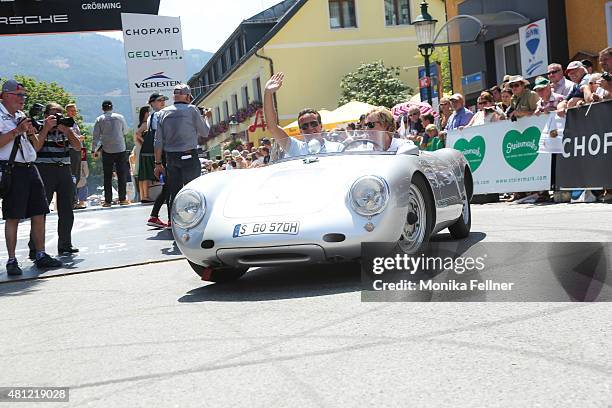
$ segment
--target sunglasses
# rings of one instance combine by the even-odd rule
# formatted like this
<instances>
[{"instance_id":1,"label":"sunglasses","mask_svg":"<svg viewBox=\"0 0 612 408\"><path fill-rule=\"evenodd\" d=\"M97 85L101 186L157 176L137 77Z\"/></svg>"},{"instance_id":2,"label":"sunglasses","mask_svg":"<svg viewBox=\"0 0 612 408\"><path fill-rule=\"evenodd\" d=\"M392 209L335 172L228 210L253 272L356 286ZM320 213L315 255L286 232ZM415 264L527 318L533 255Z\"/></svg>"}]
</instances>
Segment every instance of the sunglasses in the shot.
<instances>
[{"instance_id":1,"label":"sunglasses","mask_svg":"<svg viewBox=\"0 0 612 408\"><path fill-rule=\"evenodd\" d=\"M522 86L524 84L518 83L517 83L510 84L510 87L513 88L517 88Z\"/></svg>"},{"instance_id":2,"label":"sunglasses","mask_svg":"<svg viewBox=\"0 0 612 408\"><path fill-rule=\"evenodd\" d=\"M311 121L313 122L305 123L301 124L300 127L301 130L306 130L310 128L315 128L319 126L319 122L317 121Z\"/></svg>"},{"instance_id":3,"label":"sunglasses","mask_svg":"<svg viewBox=\"0 0 612 408\"><path fill-rule=\"evenodd\" d=\"M548 74L546 75L550 75L549 76L560 72L560 70L554 70L546 73Z\"/></svg>"},{"instance_id":4,"label":"sunglasses","mask_svg":"<svg viewBox=\"0 0 612 408\"><path fill-rule=\"evenodd\" d=\"M27 94L23 93L18 93L10 92L6 92L9 94L16 96L16 97L25 99L27 98Z\"/></svg>"},{"instance_id":5,"label":"sunglasses","mask_svg":"<svg viewBox=\"0 0 612 408\"><path fill-rule=\"evenodd\" d=\"M409 116L420 116L420 113L410 113Z\"/></svg>"},{"instance_id":6,"label":"sunglasses","mask_svg":"<svg viewBox=\"0 0 612 408\"><path fill-rule=\"evenodd\" d=\"M365 123L365 126L370 129L373 129L376 125L376 124L381 122L377 121L375 122L369 122Z\"/></svg>"}]
</instances>

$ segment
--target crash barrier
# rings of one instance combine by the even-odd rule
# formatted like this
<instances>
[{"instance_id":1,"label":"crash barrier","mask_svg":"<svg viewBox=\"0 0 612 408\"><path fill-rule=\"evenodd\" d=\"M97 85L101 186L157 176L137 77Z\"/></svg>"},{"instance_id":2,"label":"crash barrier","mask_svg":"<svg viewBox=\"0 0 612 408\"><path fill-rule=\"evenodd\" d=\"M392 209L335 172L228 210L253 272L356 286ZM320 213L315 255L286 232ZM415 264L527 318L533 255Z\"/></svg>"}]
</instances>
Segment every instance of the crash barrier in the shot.
<instances>
[{"instance_id":1,"label":"crash barrier","mask_svg":"<svg viewBox=\"0 0 612 408\"><path fill-rule=\"evenodd\" d=\"M568 110L562 144L563 153L557 155L555 169L556 185L561 189L612 188L612 101L608 101Z\"/></svg>"},{"instance_id":2,"label":"crash barrier","mask_svg":"<svg viewBox=\"0 0 612 408\"><path fill-rule=\"evenodd\" d=\"M472 172L474 184L474 194L524 192L549 190L551 186L552 155L539 152L540 142L542 131L550 120L548 114L537 117L524 118L514 122L506 120L479 126L467 127L462 130L456 130L448 132L446 146L451 147L463 152L470 165Z\"/></svg>"}]
</instances>

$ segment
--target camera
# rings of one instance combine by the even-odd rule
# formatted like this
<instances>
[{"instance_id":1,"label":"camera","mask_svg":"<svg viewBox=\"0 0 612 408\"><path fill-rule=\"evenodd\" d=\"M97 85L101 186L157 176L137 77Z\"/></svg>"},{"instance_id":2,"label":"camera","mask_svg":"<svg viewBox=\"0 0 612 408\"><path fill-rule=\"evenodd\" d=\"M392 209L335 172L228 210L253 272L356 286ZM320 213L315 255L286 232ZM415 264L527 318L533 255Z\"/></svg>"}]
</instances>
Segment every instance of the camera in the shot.
<instances>
[{"instance_id":1,"label":"camera","mask_svg":"<svg viewBox=\"0 0 612 408\"><path fill-rule=\"evenodd\" d=\"M602 75L602 79L606 80L607 82L611 82L612 80L612 75L608 72L604 72Z\"/></svg>"},{"instance_id":2,"label":"camera","mask_svg":"<svg viewBox=\"0 0 612 408\"><path fill-rule=\"evenodd\" d=\"M64 116L59 113L52 115L56 118L58 126L59 125L63 125L70 128L74 126L75 122L73 118Z\"/></svg>"},{"instance_id":3,"label":"camera","mask_svg":"<svg viewBox=\"0 0 612 408\"><path fill-rule=\"evenodd\" d=\"M44 124L43 120L39 119L37 119L37 116L41 115L45 107L45 106L39 103L34 103L30 108L28 112L28 117L31 119L32 125L36 130L37 132L41 131L44 125Z\"/></svg>"}]
</instances>

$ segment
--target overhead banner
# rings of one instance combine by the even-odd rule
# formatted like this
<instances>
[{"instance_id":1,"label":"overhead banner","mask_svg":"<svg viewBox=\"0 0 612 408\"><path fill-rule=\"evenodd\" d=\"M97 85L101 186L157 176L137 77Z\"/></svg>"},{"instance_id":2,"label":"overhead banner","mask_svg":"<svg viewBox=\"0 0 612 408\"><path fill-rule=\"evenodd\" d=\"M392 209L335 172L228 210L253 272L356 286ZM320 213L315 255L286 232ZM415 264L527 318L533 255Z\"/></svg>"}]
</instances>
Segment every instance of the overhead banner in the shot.
<instances>
[{"instance_id":1,"label":"overhead banner","mask_svg":"<svg viewBox=\"0 0 612 408\"><path fill-rule=\"evenodd\" d=\"M446 146L462 151L468 161L473 175L474 187L474 194L503 193L539 191L551 189L551 154L539 153L542 130L548 122L548 115L543 115L538 117L523 118L515 122L507 120L480 126L466 127L462 131L456 130L448 132Z\"/></svg>"},{"instance_id":2,"label":"overhead banner","mask_svg":"<svg viewBox=\"0 0 612 408\"><path fill-rule=\"evenodd\" d=\"M172 101L174 87L182 82L186 76L180 17L169 17L138 14L127 14L122 14L124 46L128 75L128 79L134 123L138 123L138 112L139 108L148 104L148 99L151 94L156 92L166 96Z\"/></svg>"},{"instance_id":3,"label":"overhead banner","mask_svg":"<svg viewBox=\"0 0 612 408\"><path fill-rule=\"evenodd\" d=\"M522 76L528 78L546 74L548 65L548 48L546 24L546 20L542 19L523 27L519 28L519 40L521 56Z\"/></svg>"},{"instance_id":4,"label":"overhead banner","mask_svg":"<svg viewBox=\"0 0 612 408\"><path fill-rule=\"evenodd\" d=\"M158 14L160 0L26 0L0 0L0 35L35 34L70 32L121 30L121 13Z\"/></svg>"},{"instance_id":5,"label":"overhead banner","mask_svg":"<svg viewBox=\"0 0 612 408\"><path fill-rule=\"evenodd\" d=\"M608 101L568 110L565 128L563 135L563 153L558 156L556 162L556 183L560 188L569 189L604 188L612 188L612 118L609 114L612 110L612 101Z\"/></svg>"}]
</instances>

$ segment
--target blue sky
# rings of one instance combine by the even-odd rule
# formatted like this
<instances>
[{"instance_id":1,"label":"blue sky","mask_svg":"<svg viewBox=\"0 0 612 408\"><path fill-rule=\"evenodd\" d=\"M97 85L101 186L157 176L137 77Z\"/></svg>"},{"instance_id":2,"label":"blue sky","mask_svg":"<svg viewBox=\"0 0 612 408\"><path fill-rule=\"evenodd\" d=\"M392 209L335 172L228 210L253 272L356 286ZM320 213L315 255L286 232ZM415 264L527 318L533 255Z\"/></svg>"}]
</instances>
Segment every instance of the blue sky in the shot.
<instances>
[{"instance_id":1,"label":"blue sky","mask_svg":"<svg viewBox=\"0 0 612 408\"><path fill-rule=\"evenodd\" d=\"M185 49L199 49L211 52L215 52L243 20L281 1L282 0L161 0L159 15L181 17L183 33L183 45ZM122 32L112 32L110 33L99 33L114 38L122 40Z\"/></svg>"}]
</instances>

